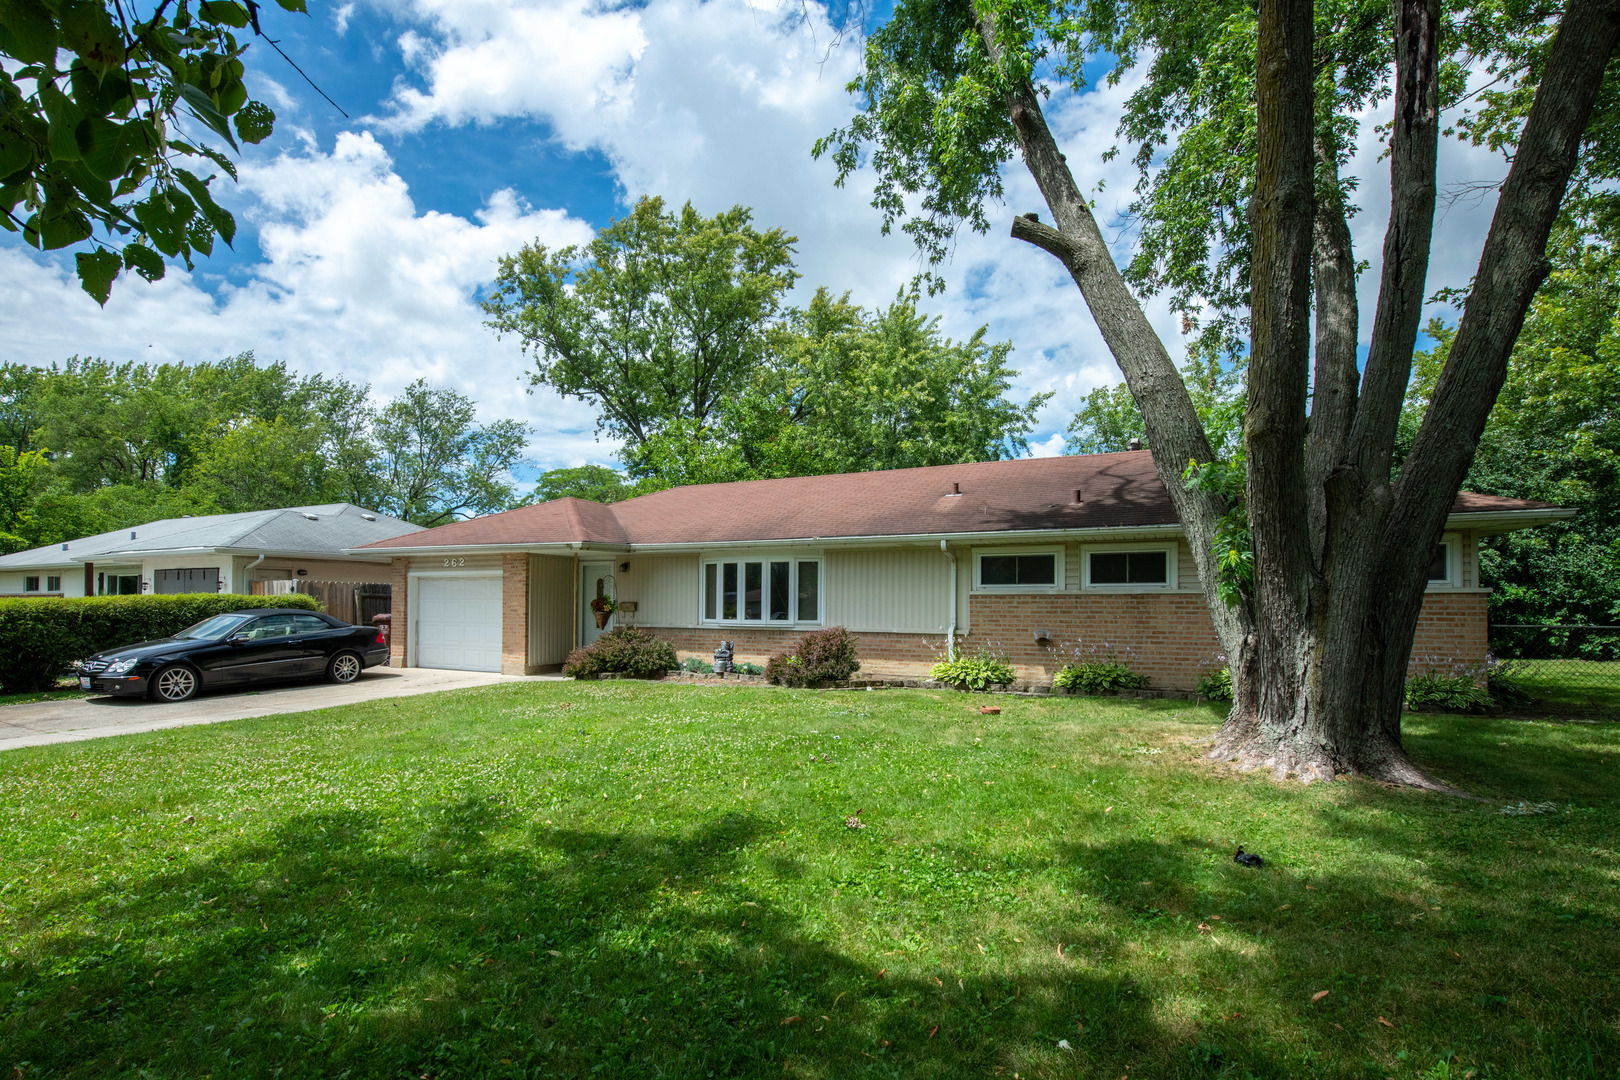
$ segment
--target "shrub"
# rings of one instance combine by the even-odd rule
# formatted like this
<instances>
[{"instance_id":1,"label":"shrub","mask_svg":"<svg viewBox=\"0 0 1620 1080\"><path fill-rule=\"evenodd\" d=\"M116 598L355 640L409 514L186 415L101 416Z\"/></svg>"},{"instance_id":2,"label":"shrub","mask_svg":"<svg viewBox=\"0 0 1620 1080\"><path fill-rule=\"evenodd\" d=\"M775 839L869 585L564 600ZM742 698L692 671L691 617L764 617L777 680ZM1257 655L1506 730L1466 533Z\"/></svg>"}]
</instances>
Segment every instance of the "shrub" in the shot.
<instances>
[{"instance_id":1,"label":"shrub","mask_svg":"<svg viewBox=\"0 0 1620 1080\"><path fill-rule=\"evenodd\" d=\"M818 686L848 678L861 668L856 655L855 639L844 627L833 627L803 636L794 653L771 656L763 672L768 681L775 684L798 687Z\"/></svg>"},{"instance_id":2,"label":"shrub","mask_svg":"<svg viewBox=\"0 0 1620 1080\"><path fill-rule=\"evenodd\" d=\"M1407 707L1414 711L1432 711L1466 713L1481 713L1487 711L1493 703L1489 691L1468 674L1450 675L1437 672L1410 677L1406 683L1405 698Z\"/></svg>"},{"instance_id":3,"label":"shrub","mask_svg":"<svg viewBox=\"0 0 1620 1080\"><path fill-rule=\"evenodd\" d=\"M976 655L949 658L936 663L931 670L930 677L936 681L976 691L986 690L992 685L1004 685L1012 683L1016 676L1014 670L1003 657L982 648Z\"/></svg>"},{"instance_id":4,"label":"shrub","mask_svg":"<svg viewBox=\"0 0 1620 1080\"><path fill-rule=\"evenodd\" d=\"M1090 693L1098 693L1142 689L1148 685L1149 678L1133 670L1134 652L1127 647L1122 653L1106 642L1099 644L1077 645L1071 649L1071 659L1054 677L1054 686Z\"/></svg>"},{"instance_id":5,"label":"shrub","mask_svg":"<svg viewBox=\"0 0 1620 1080\"><path fill-rule=\"evenodd\" d=\"M714 669L712 663L695 656L691 656L682 661L680 666L682 670L693 673L704 674L712 673Z\"/></svg>"},{"instance_id":6,"label":"shrub","mask_svg":"<svg viewBox=\"0 0 1620 1080\"><path fill-rule=\"evenodd\" d=\"M733 669L736 673L753 676L764 674L765 668L760 665L749 662L733 662Z\"/></svg>"},{"instance_id":7,"label":"shrub","mask_svg":"<svg viewBox=\"0 0 1620 1080\"><path fill-rule=\"evenodd\" d=\"M1209 668L1200 673L1194 687L1195 693L1214 700L1231 701L1233 696L1230 667L1222 666L1217 668Z\"/></svg>"},{"instance_id":8,"label":"shrub","mask_svg":"<svg viewBox=\"0 0 1620 1080\"><path fill-rule=\"evenodd\" d=\"M1405 688L1405 703L1410 710L1468 713L1486 712L1493 704L1487 685L1489 663L1484 667L1468 663L1459 657L1446 660L1430 656L1423 659L1424 668L1420 674L1408 676Z\"/></svg>"},{"instance_id":9,"label":"shrub","mask_svg":"<svg viewBox=\"0 0 1620 1080\"><path fill-rule=\"evenodd\" d=\"M666 672L679 666L675 651L671 644L634 627L622 627L605 632L589 645L575 649L568 655L562 669L563 675L584 678L604 673L621 673L641 677L648 677Z\"/></svg>"},{"instance_id":10,"label":"shrub","mask_svg":"<svg viewBox=\"0 0 1620 1080\"><path fill-rule=\"evenodd\" d=\"M71 663L107 649L163 638L218 614L247 609L295 607L322 610L314 598L298 594L270 597L204 593L200 594L114 596L75 598L30 598L0 599L0 682L0 690L8 694L48 690Z\"/></svg>"}]
</instances>

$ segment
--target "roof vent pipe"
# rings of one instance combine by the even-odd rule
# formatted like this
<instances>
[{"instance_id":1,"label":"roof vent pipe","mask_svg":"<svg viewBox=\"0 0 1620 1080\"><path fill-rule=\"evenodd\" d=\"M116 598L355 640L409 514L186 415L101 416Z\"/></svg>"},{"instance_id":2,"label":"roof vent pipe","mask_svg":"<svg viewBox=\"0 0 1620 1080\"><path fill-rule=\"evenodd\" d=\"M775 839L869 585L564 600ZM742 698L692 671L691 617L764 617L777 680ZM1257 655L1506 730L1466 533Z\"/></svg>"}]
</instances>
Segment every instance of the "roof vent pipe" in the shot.
<instances>
[{"instance_id":1,"label":"roof vent pipe","mask_svg":"<svg viewBox=\"0 0 1620 1080\"><path fill-rule=\"evenodd\" d=\"M1081 488L1075 488L1073 491L1073 503L1077 505L1083 504L1083 492Z\"/></svg>"},{"instance_id":2,"label":"roof vent pipe","mask_svg":"<svg viewBox=\"0 0 1620 1080\"><path fill-rule=\"evenodd\" d=\"M132 540L136 539L136 531L132 530L130 534L130 539Z\"/></svg>"},{"instance_id":3,"label":"roof vent pipe","mask_svg":"<svg viewBox=\"0 0 1620 1080\"><path fill-rule=\"evenodd\" d=\"M953 482L953 495L961 495L960 482Z\"/></svg>"}]
</instances>

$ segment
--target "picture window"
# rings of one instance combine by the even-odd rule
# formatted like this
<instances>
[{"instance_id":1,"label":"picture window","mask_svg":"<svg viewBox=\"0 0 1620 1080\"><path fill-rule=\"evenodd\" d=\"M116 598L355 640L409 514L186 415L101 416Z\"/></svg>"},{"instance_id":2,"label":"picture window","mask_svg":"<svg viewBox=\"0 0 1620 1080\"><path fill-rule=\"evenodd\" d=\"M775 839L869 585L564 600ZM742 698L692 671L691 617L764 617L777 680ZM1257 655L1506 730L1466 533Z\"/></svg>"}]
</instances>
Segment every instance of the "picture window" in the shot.
<instances>
[{"instance_id":1,"label":"picture window","mask_svg":"<svg viewBox=\"0 0 1620 1080\"><path fill-rule=\"evenodd\" d=\"M820 561L811 560L775 559L761 558L706 562L703 566L701 611L705 621L769 624L820 623Z\"/></svg>"}]
</instances>

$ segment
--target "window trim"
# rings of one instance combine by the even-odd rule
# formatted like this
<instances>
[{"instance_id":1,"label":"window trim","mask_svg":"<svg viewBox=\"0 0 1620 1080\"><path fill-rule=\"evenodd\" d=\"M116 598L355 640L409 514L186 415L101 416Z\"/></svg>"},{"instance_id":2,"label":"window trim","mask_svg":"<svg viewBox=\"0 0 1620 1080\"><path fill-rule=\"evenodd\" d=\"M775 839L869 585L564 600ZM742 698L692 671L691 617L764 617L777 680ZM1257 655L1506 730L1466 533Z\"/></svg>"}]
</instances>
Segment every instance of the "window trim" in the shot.
<instances>
[{"instance_id":1,"label":"window trim","mask_svg":"<svg viewBox=\"0 0 1620 1080\"><path fill-rule=\"evenodd\" d=\"M1048 594L1066 591L1066 545L1021 545L1020 546L972 548L972 592L980 594ZM1031 556L1054 555L1054 582L1050 585L982 585L982 557L987 556L1003 556L1022 555Z\"/></svg>"},{"instance_id":2,"label":"window trim","mask_svg":"<svg viewBox=\"0 0 1620 1080\"><path fill-rule=\"evenodd\" d=\"M45 575L46 592L62 592L62 575Z\"/></svg>"},{"instance_id":3,"label":"window trim","mask_svg":"<svg viewBox=\"0 0 1620 1080\"><path fill-rule=\"evenodd\" d=\"M1460 533L1450 532L1443 534L1439 544L1447 551L1447 578L1427 580L1425 590L1453 590L1462 588L1462 546Z\"/></svg>"},{"instance_id":4,"label":"window trim","mask_svg":"<svg viewBox=\"0 0 1620 1080\"><path fill-rule=\"evenodd\" d=\"M23 592L40 592L41 575L24 575L23 580Z\"/></svg>"},{"instance_id":5,"label":"window trim","mask_svg":"<svg viewBox=\"0 0 1620 1080\"><path fill-rule=\"evenodd\" d=\"M1177 591L1179 587L1179 542L1175 540L1158 542L1086 544L1081 547L1082 591L1112 593L1156 593ZM1162 583L1092 584L1090 558L1093 553L1117 554L1118 553L1164 552L1166 557L1166 581Z\"/></svg>"},{"instance_id":6,"label":"window trim","mask_svg":"<svg viewBox=\"0 0 1620 1080\"><path fill-rule=\"evenodd\" d=\"M820 627L826 625L827 599L827 575L825 553L802 553L775 551L704 553L698 559L696 608L697 614L696 625L705 627L779 629ZM770 563L785 562L790 564L789 581L790 619L773 620L766 617L756 620L743 619L746 571L742 564L760 562L762 579L761 600L762 616L769 615ZM716 566L716 587L724 592L724 572L719 568L728 563L738 564L738 618L707 617L707 578L709 566ZM814 621L798 619L799 563L817 563L817 613ZM723 612L723 601L717 601L716 612Z\"/></svg>"}]
</instances>

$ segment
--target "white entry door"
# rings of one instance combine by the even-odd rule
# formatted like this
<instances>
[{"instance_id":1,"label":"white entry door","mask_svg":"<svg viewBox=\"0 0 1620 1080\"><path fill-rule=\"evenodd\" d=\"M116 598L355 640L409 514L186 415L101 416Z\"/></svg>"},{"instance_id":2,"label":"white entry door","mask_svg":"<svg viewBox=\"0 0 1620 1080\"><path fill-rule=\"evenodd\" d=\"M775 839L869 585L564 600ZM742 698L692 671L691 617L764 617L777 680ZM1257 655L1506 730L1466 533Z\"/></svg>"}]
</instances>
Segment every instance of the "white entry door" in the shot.
<instances>
[{"instance_id":1,"label":"white entry door","mask_svg":"<svg viewBox=\"0 0 1620 1080\"><path fill-rule=\"evenodd\" d=\"M418 667L497 672L501 669L502 635L502 576L497 574L474 576L425 577L418 578L415 661Z\"/></svg>"},{"instance_id":2,"label":"white entry door","mask_svg":"<svg viewBox=\"0 0 1620 1080\"><path fill-rule=\"evenodd\" d=\"M605 629L612 628L615 624L610 616L603 627L598 627L590 603L592 599L600 597L616 597L616 591L612 574L613 564L581 564L579 643L582 647L595 641Z\"/></svg>"}]
</instances>

